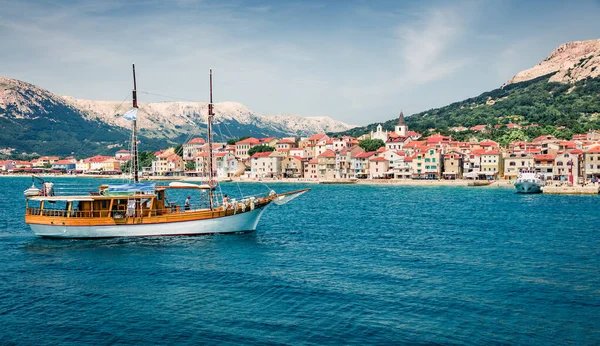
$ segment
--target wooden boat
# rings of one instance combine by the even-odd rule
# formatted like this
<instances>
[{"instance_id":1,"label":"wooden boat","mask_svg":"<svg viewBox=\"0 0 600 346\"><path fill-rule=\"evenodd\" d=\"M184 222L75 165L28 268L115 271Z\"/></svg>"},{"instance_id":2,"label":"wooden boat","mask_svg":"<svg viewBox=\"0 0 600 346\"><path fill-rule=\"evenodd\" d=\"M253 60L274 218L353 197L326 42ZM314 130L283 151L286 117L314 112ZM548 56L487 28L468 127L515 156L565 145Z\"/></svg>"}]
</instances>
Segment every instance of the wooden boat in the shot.
<instances>
[{"instance_id":1,"label":"wooden boat","mask_svg":"<svg viewBox=\"0 0 600 346\"><path fill-rule=\"evenodd\" d=\"M228 198L217 191L218 185L212 165L212 151L209 152L209 167L210 177L206 184L198 185L189 183L173 182L165 186L139 182L137 163L136 111L130 111L133 116L132 142L134 156L132 164L133 183L117 185L102 185L95 191L77 195L59 195L48 189L42 189L38 195L32 195L32 188L27 189L25 221L37 236L60 238L96 238L142 236L190 235L248 232L255 230L262 214L270 204L282 205L299 196L310 189L305 189L283 193L270 192L264 195L243 197L238 200ZM168 200L167 191L176 189L188 190L190 195L184 207ZM210 75L211 90L208 111L208 148L212 149L211 140L211 122L214 115L212 99L212 69ZM133 110L137 110L137 102L134 66ZM194 204L187 204L194 194Z\"/></svg>"}]
</instances>

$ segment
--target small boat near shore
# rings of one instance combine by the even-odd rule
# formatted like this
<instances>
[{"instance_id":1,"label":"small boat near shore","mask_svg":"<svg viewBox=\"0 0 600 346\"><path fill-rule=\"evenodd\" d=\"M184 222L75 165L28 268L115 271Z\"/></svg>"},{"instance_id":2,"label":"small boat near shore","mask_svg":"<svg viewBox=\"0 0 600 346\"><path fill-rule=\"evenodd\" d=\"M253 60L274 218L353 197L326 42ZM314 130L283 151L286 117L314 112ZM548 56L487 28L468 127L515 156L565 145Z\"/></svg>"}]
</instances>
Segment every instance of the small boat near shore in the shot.
<instances>
[{"instance_id":1,"label":"small boat near shore","mask_svg":"<svg viewBox=\"0 0 600 346\"><path fill-rule=\"evenodd\" d=\"M541 193L543 188L545 184L536 171L532 169L525 169L520 171L518 178L514 185L518 193L530 194L535 193Z\"/></svg>"}]
</instances>

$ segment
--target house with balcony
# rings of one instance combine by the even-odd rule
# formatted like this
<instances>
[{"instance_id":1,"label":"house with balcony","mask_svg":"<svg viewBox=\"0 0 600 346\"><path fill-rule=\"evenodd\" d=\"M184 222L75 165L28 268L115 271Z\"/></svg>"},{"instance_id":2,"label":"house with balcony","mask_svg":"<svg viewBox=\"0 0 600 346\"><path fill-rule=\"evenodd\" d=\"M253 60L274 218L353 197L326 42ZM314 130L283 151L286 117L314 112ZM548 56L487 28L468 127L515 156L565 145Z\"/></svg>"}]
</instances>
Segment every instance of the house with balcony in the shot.
<instances>
[{"instance_id":1,"label":"house with balcony","mask_svg":"<svg viewBox=\"0 0 600 346\"><path fill-rule=\"evenodd\" d=\"M432 147L422 147L413 155L412 164L412 179L440 179L442 175L442 166L443 164L440 149L436 149Z\"/></svg>"},{"instance_id":2,"label":"house with balcony","mask_svg":"<svg viewBox=\"0 0 600 346\"><path fill-rule=\"evenodd\" d=\"M350 178L367 178L370 172L369 169L369 161L371 157L375 156L376 152L357 152L356 154L352 155L351 160L352 172Z\"/></svg>"},{"instance_id":3,"label":"house with balcony","mask_svg":"<svg viewBox=\"0 0 600 346\"><path fill-rule=\"evenodd\" d=\"M516 179L522 169L533 169L535 162L532 154L524 152L514 152L509 154L503 158L504 164L504 172L503 177L506 179Z\"/></svg>"},{"instance_id":4,"label":"house with balcony","mask_svg":"<svg viewBox=\"0 0 600 346\"><path fill-rule=\"evenodd\" d=\"M600 178L600 145L597 145L590 148L583 152L583 176L586 181L597 180Z\"/></svg>"},{"instance_id":5,"label":"house with balcony","mask_svg":"<svg viewBox=\"0 0 600 346\"><path fill-rule=\"evenodd\" d=\"M567 152L562 152L557 154L554 160L553 171L553 179L573 183L577 183L578 179L581 175L581 172L583 151L578 149L574 149Z\"/></svg>"},{"instance_id":6,"label":"house with balcony","mask_svg":"<svg viewBox=\"0 0 600 346\"><path fill-rule=\"evenodd\" d=\"M389 178L393 176L393 172L389 172L389 161L381 156L376 157L371 157L369 160L369 176L374 179Z\"/></svg>"},{"instance_id":7,"label":"house with balcony","mask_svg":"<svg viewBox=\"0 0 600 346\"><path fill-rule=\"evenodd\" d=\"M304 178L307 178L313 180L317 180L318 178L318 173L317 169L318 163L318 158L314 158L310 160L305 164Z\"/></svg>"},{"instance_id":8,"label":"house with balcony","mask_svg":"<svg viewBox=\"0 0 600 346\"><path fill-rule=\"evenodd\" d=\"M330 180L336 178L336 153L330 149L317 156L318 164L317 170L318 172L318 178L321 180Z\"/></svg>"},{"instance_id":9,"label":"house with balcony","mask_svg":"<svg viewBox=\"0 0 600 346\"><path fill-rule=\"evenodd\" d=\"M554 154L540 154L538 155L534 155L534 167L537 173L546 180L553 180L554 162L556 155Z\"/></svg>"},{"instance_id":10,"label":"house with balcony","mask_svg":"<svg viewBox=\"0 0 600 346\"><path fill-rule=\"evenodd\" d=\"M236 145L236 151L235 153L236 157L240 158L245 159L249 157L248 152L250 149L258 145L262 145L261 141L255 138L250 137L246 139L236 142L235 147Z\"/></svg>"},{"instance_id":11,"label":"house with balcony","mask_svg":"<svg viewBox=\"0 0 600 346\"><path fill-rule=\"evenodd\" d=\"M504 161L502 157L502 153L497 149L492 149L486 151L482 153L481 158L481 171L480 173L484 174L486 179L490 180L495 179L500 179L503 173L503 167ZM493 148L492 146L487 148Z\"/></svg>"},{"instance_id":12,"label":"house with balcony","mask_svg":"<svg viewBox=\"0 0 600 346\"><path fill-rule=\"evenodd\" d=\"M354 176L352 161L352 157L356 154L364 152L364 149L356 145L352 147L344 149L336 153L336 178L349 178Z\"/></svg>"},{"instance_id":13,"label":"house with balcony","mask_svg":"<svg viewBox=\"0 0 600 346\"><path fill-rule=\"evenodd\" d=\"M444 179L451 180L461 179L463 175L463 159L464 155L457 151L452 151L443 155L444 162L443 167L443 175Z\"/></svg>"},{"instance_id":14,"label":"house with balcony","mask_svg":"<svg viewBox=\"0 0 600 346\"><path fill-rule=\"evenodd\" d=\"M283 157L279 152L273 151L275 152L266 152L256 153L252 156L250 160L251 166L251 178L276 178L282 176L282 167Z\"/></svg>"},{"instance_id":15,"label":"house with balcony","mask_svg":"<svg viewBox=\"0 0 600 346\"><path fill-rule=\"evenodd\" d=\"M198 153L201 152L206 143L203 138L194 138L182 145L182 153L184 161L194 161Z\"/></svg>"},{"instance_id":16,"label":"house with balcony","mask_svg":"<svg viewBox=\"0 0 600 346\"><path fill-rule=\"evenodd\" d=\"M282 163L282 170L284 177L291 178L300 178L304 177L306 158L297 156L288 156L283 158Z\"/></svg>"}]
</instances>

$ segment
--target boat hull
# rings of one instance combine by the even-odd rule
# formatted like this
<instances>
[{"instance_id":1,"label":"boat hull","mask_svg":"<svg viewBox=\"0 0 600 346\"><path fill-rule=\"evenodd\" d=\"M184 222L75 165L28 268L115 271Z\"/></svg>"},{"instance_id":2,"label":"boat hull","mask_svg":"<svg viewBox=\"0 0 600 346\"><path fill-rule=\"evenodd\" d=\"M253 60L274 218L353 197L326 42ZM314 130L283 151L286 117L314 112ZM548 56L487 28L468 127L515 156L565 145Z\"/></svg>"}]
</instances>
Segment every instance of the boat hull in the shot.
<instances>
[{"instance_id":1,"label":"boat hull","mask_svg":"<svg viewBox=\"0 0 600 346\"><path fill-rule=\"evenodd\" d=\"M526 181L524 182L518 182L514 184L518 194L519 193L529 194L534 193L540 193L542 192L542 188L540 184L534 182Z\"/></svg>"},{"instance_id":2,"label":"boat hull","mask_svg":"<svg viewBox=\"0 0 600 346\"><path fill-rule=\"evenodd\" d=\"M38 236L53 238L102 238L125 237L160 236L193 235L199 235L248 232L256 230L257 225L266 206L254 210L234 215L207 219L172 222L162 223L146 224L109 225L87 226L73 226L38 224L30 224L32 231Z\"/></svg>"}]
</instances>

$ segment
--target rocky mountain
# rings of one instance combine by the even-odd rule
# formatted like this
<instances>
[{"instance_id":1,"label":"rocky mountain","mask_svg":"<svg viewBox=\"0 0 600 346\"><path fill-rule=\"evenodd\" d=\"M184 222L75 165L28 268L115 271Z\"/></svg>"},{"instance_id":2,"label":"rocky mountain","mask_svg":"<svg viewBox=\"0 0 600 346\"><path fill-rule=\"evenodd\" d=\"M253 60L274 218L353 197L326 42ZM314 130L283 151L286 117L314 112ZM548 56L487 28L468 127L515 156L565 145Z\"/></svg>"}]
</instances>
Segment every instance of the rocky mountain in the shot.
<instances>
[{"instance_id":1,"label":"rocky mountain","mask_svg":"<svg viewBox=\"0 0 600 346\"><path fill-rule=\"evenodd\" d=\"M70 97L59 96L29 83L13 79L0 77L0 126L5 131L0 131L0 152L51 154L68 155L72 153L79 155L114 152L113 147L125 145L130 136L131 123L120 116L130 109L130 102L81 100ZM295 115L277 115L269 116L257 114L241 104L233 102L215 103L215 134L218 140L249 135L258 137L279 136L305 136L320 132L342 131L354 127L327 117L302 117ZM181 143L193 136L203 136L206 131L207 103L197 102L158 102L139 104L138 126L140 133L141 149L152 150Z\"/></svg>"},{"instance_id":2,"label":"rocky mountain","mask_svg":"<svg viewBox=\"0 0 600 346\"><path fill-rule=\"evenodd\" d=\"M544 60L532 68L519 72L504 85L528 81L543 76L552 74L548 82L573 83L588 78L600 77L600 39L596 40L578 41L566 43L559 46Z\"/></svg>"},{"instance_id":3,"label":"rocky mountain","mask_svg":"<svg viewBox=\"0 0 600 346\"><path fill-rule=\"evenodd\" d=\"M269 116L257 114L240 103L232 102L215 103L215 130L218 136L228 138L248 135L255 136L286 136L295 135L306 136L321 132L336 131L343 131L354 127L327 117L301 117L297 115L275 115ZM156 138L174 139L194 133L199 135L205 133L208 102L166 102L144 103L139 103L140 112L138 124L145 135ZM116 101L97 101L76 99L69 97L63 98L74 107L83 111L84 117L89 120L101 121L109 125L128 128L131 124L119 116L129 109L129 104L124 105Z\"/></svg>"},{"instance_id":4,"label":"rocky mountain","mask_svg":"<svg viewBox=\"0 0 600 346\"><path fill-rule=\"evenodd\" d=\"M458 139L466 139L471 136L493 138L504 142L512 137L523 138L549 134L562 138L570 138L573 133L582 133L591 129L600 129L600 77L598 73L600 69L600 40L567 43L560 46L546 59L531 69L519 73L501 87L471 98L442 107L425 111L406 117L405 120L410 129L426 134L434 131L449 134ZM470 127L483 124L492 126L490 132L483 133L468 131L458 133L450 131L451 127ZM378 124L374 123L363 127L358 127L339 133L357 136L373 131ZM524 130L508 130L501 125L515 123L523 126ZM398 118L383 122L384 129L393 130ZM542 126L525 126L536 123Z\"/></svg>"}]
</instances>

